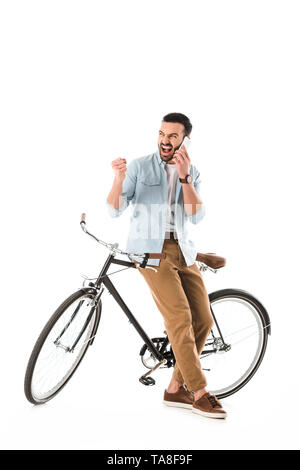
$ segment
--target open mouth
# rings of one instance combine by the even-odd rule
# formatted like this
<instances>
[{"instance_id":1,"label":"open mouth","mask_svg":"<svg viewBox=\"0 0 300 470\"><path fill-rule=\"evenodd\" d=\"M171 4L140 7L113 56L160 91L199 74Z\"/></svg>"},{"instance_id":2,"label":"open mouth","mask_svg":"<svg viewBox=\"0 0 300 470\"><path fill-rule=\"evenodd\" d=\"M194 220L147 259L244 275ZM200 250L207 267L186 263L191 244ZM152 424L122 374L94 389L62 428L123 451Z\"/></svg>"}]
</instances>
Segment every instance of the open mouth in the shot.
<instances>
[{"instance_id":1,"label":"open mouth","mask_svg":"<svg viewBox=\"0 0 300 470\"><path fill-rule=\"evenodd\" d=\"M161 148L164 155L168 155L170 154L172 150L172 146L166 145L161 145Z\"/></svg>"}]
</instances>

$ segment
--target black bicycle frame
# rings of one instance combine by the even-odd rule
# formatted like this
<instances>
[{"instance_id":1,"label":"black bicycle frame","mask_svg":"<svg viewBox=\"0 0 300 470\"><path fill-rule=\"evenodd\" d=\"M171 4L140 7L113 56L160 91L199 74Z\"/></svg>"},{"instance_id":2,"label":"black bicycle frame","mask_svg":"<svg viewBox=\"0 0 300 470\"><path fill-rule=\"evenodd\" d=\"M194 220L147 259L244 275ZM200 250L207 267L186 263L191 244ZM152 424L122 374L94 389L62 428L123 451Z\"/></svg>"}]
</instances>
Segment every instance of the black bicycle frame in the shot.
<instances>
[{"instance_id":1,"label":"black bicycle frame","mask_svg":"<svg viewBox=\"0 0 300 470\"><path fill-rule=\"evenodd\" d=\"M110 274L107 275L107 272L112 263L113 264L130 267L136 269L136 265L132 262L130 262L118 259L115 259L115 254L110 254L107 259L94 285L97 289L100 288L102 283L107 288L109 292L114 298L121 308L127 317L129 321L134 327L145 343L151 352L158 361L162 361L164 357L156 348L154 344L136 319L126 304L109 278Z\"/></svg>"},{"instance_id":2,"label":"black bicycle frame","mask_svg":"<svg viewBox=\"0 0 300 470\"><path fill-rule=\"evenodd\" d=\"M136 269L136 265L132 262L130 262L118 259L115 259L115 254L110 254L107 259L94 285L96 288L100 288L102 283L103 283L110 293L114 298L124 312L127 317L129 321L135 328L151 352L158 361L164 360L164 356L156 348L154 344L134 316L124 301L111 281L107 274L109 267L113 264L130 267ZM218 324L211 306L210 304L210 310L214 320L217 329L219 334L225 348L227 346L224 341ZM215 353L216 349L208 350L203 349L200 355L211 353Z\"/></svg>"}]
</instances>

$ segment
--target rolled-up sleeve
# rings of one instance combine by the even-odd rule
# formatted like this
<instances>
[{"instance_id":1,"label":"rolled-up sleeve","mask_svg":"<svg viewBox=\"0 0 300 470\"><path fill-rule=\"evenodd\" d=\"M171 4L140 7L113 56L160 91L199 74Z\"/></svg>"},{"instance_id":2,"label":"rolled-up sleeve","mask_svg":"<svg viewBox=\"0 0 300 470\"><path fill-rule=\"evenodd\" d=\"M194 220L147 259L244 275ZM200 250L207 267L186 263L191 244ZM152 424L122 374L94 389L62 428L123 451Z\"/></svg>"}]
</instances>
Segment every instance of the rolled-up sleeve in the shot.
<instances>
[{"instance_id":1,"label":"rolled-up sleeve","mask_svg":"<svg viewBox=\"0 0 300 470\"><path fill-rule=\"evenodd\" d=\"M132 160L127 167L126 176L122 184L122 193L121 193L123 200L121 206L117 209L110 205L107 197L105 202L108 210L109 215L112 217L117 217L121 215L127 207L134 196L136 188L137 166L137 160Z\"/></svg>"},{"instance_id":2,"label":"rolled-up sleeve","mask_svg":"<svg viewBox=\"0 0 300 470\"><path fill-rule=\"evenodd\" d=\"M205 208L203 202L201 206L199 209L196 213L192 215L188 215L187 217L190 222L194 224L198 224L203 218L205 214ZM201 184L200 178L200 174L197 170L197 174L196 177L194 181L194 187L196 192L200 199L201 199L200 194L200 182Z\"/></svg>"}]
</instances>

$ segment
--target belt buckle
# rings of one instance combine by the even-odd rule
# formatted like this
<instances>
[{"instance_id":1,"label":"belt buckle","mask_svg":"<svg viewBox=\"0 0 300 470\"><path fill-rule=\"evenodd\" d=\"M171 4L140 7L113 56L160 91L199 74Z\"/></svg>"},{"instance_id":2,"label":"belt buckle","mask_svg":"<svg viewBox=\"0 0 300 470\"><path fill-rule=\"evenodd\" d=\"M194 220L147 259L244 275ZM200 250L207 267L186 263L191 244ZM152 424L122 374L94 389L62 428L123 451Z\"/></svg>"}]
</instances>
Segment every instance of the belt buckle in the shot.
<instances>
[{"instance_id":1,"label":"belt buckle","mask_svg":"<svg viewBox=\"0 0 300 470\"><path fill-rule=\"evenodd\" d=\"M177 241L179 239L175 236L174 231L168 231L170 232L166 232L165 240L166 239L172 239Z\"/></svg>"}]
</instances>

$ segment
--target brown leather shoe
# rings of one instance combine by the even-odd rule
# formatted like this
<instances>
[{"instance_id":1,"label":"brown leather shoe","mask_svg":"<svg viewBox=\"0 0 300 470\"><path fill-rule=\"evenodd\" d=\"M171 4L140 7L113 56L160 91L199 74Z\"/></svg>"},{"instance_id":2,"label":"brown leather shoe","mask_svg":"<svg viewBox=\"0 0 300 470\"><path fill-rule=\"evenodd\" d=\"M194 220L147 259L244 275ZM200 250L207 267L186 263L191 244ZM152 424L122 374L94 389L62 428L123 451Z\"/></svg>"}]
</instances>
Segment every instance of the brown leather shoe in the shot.
<instances>
[{"instance_id":1,"label":"brown leather shoe","mask_svg":"<svg viewBox=\"0 0 300 470\"><path fill-rule=\"evenodd\" d=\"M215 418L226 418L227 414L223 408L220 402L215 395L211 395L208 391L199 399L194 402L192 408L192 412L199 414L206 417Z\"/></svg>"},{"instance_id":2,"label":"brown leather shoe","mask_svg":"<svg viewBox=\"0 0 300 470\"><path fill-rule=\"evenodd\" d=\"M163 403L169 406L179 407L184 408L192 409L194 398L192 393L188 391L182 386L181 386L178 391L174 393L170 393L165 390L164 395Z\"/></svg>"}]
</instances>

